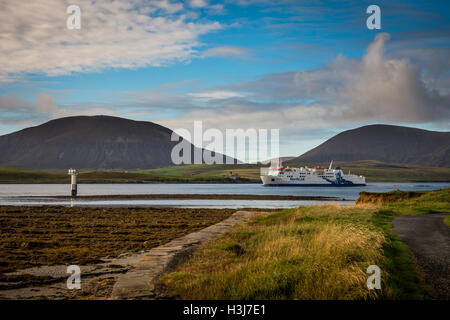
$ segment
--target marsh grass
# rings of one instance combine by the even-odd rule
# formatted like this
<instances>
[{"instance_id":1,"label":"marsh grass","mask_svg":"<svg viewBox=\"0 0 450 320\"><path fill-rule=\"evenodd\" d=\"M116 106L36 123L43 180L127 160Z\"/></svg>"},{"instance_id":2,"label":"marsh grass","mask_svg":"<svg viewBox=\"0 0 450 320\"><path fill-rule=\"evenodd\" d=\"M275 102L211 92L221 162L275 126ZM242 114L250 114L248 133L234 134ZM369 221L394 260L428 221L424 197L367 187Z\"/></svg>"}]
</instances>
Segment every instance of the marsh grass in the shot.
<instances>
[{"instance_id":1,"label":"marsh grass","mask_svg":"<svg viewBox=\"0 0 450 320\"><path fill-rule=\"evenodd\" d=\"M165 275L161 279L170 291L182 299L384 299L422 299L431 297L422 287L413 267L409 251L402 241L391 232L391 219L398 215L446 212L450 210L449 189L437 191L425 192L417 197L390 203L363 203L353 206L326 205L302 207L257 217L247 224L236 227L230 232L216 240L200 247L190 260L172 273ZM368 290L366 284L368 276L366 272L368 266L374 264L380 266L382 273L382 290Z\"/></svg>"},{"instance_id":2,"label":"marsh grass","mask_svg":"<svg viewBox=\"0 0 450 320\"><path fill-rule=\"evenodd\" d=\"M359 299L376 298L377 292L367 290L366 283L367 275L365 271L369 265L379 263L382 257L381 252L384 237L382 233L370 227L367 223L370 213L362 208L342 207L335 205L325 205L286 211L255 219L252 223L235 229L220 239L201 248L188 263L181 267L174 273L163 277L163 281L183 299Z\"/></svg>"},{"instance_id":3,"label":"marsh grass","mask_svg":"<svg viewBox=\"0 0 450 320\"><path fill-rule=\"evenodd\" d=\"M444 223L448 226L450 227L450 215L446 216L444 219Z\"/></svg>"}]
</instances>

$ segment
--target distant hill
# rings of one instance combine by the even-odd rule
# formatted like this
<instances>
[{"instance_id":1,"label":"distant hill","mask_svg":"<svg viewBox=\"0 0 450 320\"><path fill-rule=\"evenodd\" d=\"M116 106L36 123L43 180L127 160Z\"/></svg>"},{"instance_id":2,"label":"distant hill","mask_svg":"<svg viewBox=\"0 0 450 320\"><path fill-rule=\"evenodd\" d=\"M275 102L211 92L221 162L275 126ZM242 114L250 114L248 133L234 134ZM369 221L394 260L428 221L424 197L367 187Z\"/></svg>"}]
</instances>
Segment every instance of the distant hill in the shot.
<instances>
[{"instance_id":1,"label":"distant hill","mask_svg":"<svg viewBox=\"0 0 450 320\"><path fill-rule=\"evenodd\" d=\"M28 128L9 134L0 136L0 166L35 169L66 169L72 167L80 169L125 169L154 168L172 165L171 156L171 149L179 142L171 140L172 130L151 122L143 121L138 121L108 116L76 116L53 120L38 126Z\"/></svg>"},{"instance_id":2,"label":"distant hill","mask_svg":"<svg viewBox=\"0 0 450 320\"><path fill-rule=\"evenodd\" d=\"M286 161L289 161L297 157L289 156L284 156L286 157L282 157L274 158L266 160L253 163L254 164L261 164L265 165L273 163L271 162L274 161L276 163L281 163L281 164Z\"/></svg>"},{"instance_id":3,"label":"distant hill","mask_svg":"<svg viewBox=\"0 0 450 320\"><path fill-rule=\"evenodd\" d=\"M424 165L450 167L450 132L437 132L407 127L388 125L368 125L356 129L345 131L331 138L317 147L295 158L288 161L288 163L315 162L344 161L375 160L392 163L399 163Z\"/></svg>"}]
</instances>

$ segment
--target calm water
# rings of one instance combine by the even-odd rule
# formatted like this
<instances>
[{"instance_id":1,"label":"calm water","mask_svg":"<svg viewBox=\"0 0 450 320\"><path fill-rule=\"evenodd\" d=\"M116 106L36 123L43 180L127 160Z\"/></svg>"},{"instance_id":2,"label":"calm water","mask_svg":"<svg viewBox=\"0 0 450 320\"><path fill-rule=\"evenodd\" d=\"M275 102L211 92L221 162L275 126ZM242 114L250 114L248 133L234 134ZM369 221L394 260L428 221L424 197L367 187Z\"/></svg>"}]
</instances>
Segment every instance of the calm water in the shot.
<instances>
[{"instance_id":1,"label":"calm water","mask_svg":"<svg viewBox=\"0 0 450 320\"><path fill-rule=\"evenodd\" d=\"M360 191L377 192L385 192L399 189L404 191L441 189L450 187L450 183L371 183L363 187L264 187L259 184L78 184L78 195L110 195L133 194L241 194L274 195L314 196L322 196L343 198L349 200L356 200ZM321 203L321 201L247 200L117 200L77 200L73 201L51 198L55 196L70 195L70 184L0 184L0 205L65 205L88 206L159 206L182 207L215 208L244 208L248 207L261 208L280 208ZM343 204L353 204L353 201L347 201ZM36 196L40 198L30 198Z\"/></svg>"}]
</instances>

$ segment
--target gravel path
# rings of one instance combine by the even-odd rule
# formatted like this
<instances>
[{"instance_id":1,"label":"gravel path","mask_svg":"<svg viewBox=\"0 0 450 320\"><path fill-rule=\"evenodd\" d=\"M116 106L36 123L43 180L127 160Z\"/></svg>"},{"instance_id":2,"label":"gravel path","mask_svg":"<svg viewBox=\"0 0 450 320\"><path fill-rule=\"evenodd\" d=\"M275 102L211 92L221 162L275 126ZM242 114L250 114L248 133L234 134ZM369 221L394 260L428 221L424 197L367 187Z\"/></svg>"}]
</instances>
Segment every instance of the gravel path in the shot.
<instances>
[{"instance_id":1,"label":"gravel path","mask_svg":"<svg viewBox=\"0 0 450 320\"><path fill-rule=\"evenodd\" d=\"M399 217L394 219L392 223L394 232L403 239L403 240L409 247L414 257L417 264L423 272L425 284L430 287L435 298L439 299L450 300L450 228L444 224L443 219L450 213L443 213L441 214L435 214L412 216Z\"/></svg>"}]
</instances>

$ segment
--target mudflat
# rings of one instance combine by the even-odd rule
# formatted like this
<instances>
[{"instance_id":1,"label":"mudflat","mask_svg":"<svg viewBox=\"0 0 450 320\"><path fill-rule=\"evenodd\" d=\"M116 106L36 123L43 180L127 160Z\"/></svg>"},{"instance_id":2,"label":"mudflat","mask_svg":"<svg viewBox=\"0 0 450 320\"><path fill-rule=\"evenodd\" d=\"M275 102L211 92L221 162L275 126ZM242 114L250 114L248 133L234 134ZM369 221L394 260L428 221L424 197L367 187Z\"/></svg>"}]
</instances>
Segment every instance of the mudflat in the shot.
<instances>
[{"instance_id":1,"label":"mudflat","mask_svg":"<svg viewBox=\"0 0 450 320\"><path fill-rule=\"evenodd\" d=\"M137 252L158 246L171 240L201 229L225 219L236 211L231 209L194 209L172 208L104 208L48 206L37 207L14 206L0 206L0 280L5 280L4 273L18 270L46 265L77 264L83 265L101 262L102 258L114 258L124 253Z\"/></svg>"}]
</instances>

